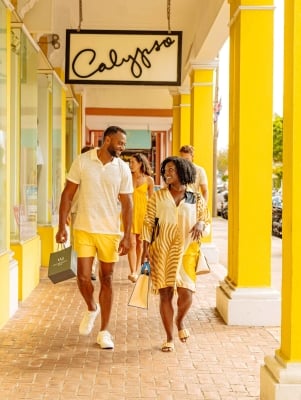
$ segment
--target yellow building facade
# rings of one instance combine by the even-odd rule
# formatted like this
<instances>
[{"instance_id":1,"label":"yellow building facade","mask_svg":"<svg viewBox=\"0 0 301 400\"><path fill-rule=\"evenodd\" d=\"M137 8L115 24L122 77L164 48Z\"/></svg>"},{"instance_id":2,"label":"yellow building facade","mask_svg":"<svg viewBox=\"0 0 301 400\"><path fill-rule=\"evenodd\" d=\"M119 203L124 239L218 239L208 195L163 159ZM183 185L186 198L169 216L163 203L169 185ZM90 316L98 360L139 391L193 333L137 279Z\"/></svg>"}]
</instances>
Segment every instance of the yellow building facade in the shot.
<instances>
[{"instance_id":1,"label":"yellow building facade","mask_svg":"<svg viewBox=\"0 0 301 400\"><path fill-rule=\"evenodd\" d=\"M230 73L229 118L229 250L227 276L216 290L216 306L225 323L236 325L281 325L281 343L274 356L266 357L261 372L261 400L298 400L301 394L301 322L299 228L301 220L299 183L301 151L299 119L301 51L299 46L301 5L296 1L285 0L285 52L283 218L283 280L282 293L278 293L271 285L271 216L273 57L273 22L274 0L229 0ZM1 125L0 130L0 184L3 189L3 195L0 201L1 231L0 240L0 329L12 317L20 301L24 301L39 283L41 266L47 267L50 253L56 248L55 237L58 220L58 207L67 169L85 140L85 123L84 118L85 98L65 85L61 65L54 68L16 10L17 2L0 0L1 43L4 47L1 74L6 77L0 88ZM192 45L190 56L185 65L189 70L189 83L168 92L173 113L172 152L177 155L181 145L190 143L196 148L195 161L207 170L209 185L209 197L213 199L213 112L216 59L210 55L199 63L192 57L198 53ZM214 245L209 237L206 247L214 259Z\"/></svg>"}]
</instances>

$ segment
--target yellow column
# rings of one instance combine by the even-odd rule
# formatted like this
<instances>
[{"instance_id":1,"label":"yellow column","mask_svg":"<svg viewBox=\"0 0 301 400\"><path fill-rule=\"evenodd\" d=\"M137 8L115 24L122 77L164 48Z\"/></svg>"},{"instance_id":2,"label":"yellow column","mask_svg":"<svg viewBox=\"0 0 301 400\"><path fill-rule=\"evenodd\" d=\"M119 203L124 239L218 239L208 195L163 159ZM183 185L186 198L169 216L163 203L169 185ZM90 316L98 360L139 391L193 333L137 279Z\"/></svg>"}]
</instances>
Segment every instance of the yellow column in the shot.
<instances>
[{"instance_id":1,"label":"yellow column","mask_svg":"<svg viewBox=\"0 0 301 400\"><path fill-rule=\"evenodd\" d=\"M10 231L9 226L10 214L9 191L9 186L7 185L6 190L1 191L6 207L5 212L1 213L1 228L5 236L5 251L1 252L0 257L0 329L6 323L10 316L10 269L12 268L13 264L12 256L9 249L10 237L9 235ZM7 8L6 13L6 27L2 28L7 30L3 36L6 37L5 47L3 41L3 49L2 47L3 56L2 60L6 63L7 75L6 88L6 92L4 98L9 99L11 75L10 74L10 58L11 46L10 37L11 39L10 31L11 13ZM5 108L3 107L2 111L4 115L2 115L3 123L1 127L6 133L6 144L5 148L6 162L5 177L4 182L10 182L10 164L9 160L10 154L10 134L9 136L10 128L10 102L6 101L6 114L3 112ZM18 285L17 279L14 285ZM17 262L15 266L17 272ZM2 4L0 8L4 7Z\"/></svg>"},{"instance_id":2,"label":"yellow column","mask_svg":"<svg viewBox=\"0 0 301 400\"><path fill-rule=\"evenodd\" d=\"M209 199L212 199L213 175L213 101L214 71L217 65L216 63L210 63L212 64L193 65L190 76L191 86L191 143L195 148L194 161L197 165L202 166L206 171L208 179L209 193ZM212 201L209 200L208 206L211 213L212 213Z\"/></svg>"},{"instance_id":3,"label":"yellow column","mask_svg":"<svg viewBox=\"0 0 301 400\"><path fill-rule=\"evenodd\" d=\"M176 149L176 153L174 153L174 155L178 155L179 153L179 149L182 145L189 144L191 139L190 136L190 93L188 89L181 89L180 92L180 146Z\"/></svg>"},{"instance_id":4,"label":"yellow column","mask_svg":"<svg viewBox=\"0 0 301 400\"><path fill-rule=\"evenodd\" d=\"M78 155L81 151L81 149L85 144L85 143L83 139L82 131L83 123L83 117L82 119L83 113L83 98L82 94L79 93L75 95L75 98L78 104L77 121L77 151Z\"/></svg>"},{"instance_id":5,"label":"yellow column","mask_svg":"<svg viewBox=\"0 0 301 400\"><path fill-rule=\"evenodd\" d=\"M265 365L261 370L261 398L269 400L273 399L282 400L296 400L301 398L301 314L300 310L301 298L301 257L300 246L301 236L300 232L301 220L300 198L301 192L301 170L300 166L301 152L301 117L300 113L301 99L301 50L300 45L301 23L300 19L301 9L301 2L296 1L285 1L285 5L284 80L284 118L283 141L283 220L282 288L281 344L274 357L265 357Z\"/></svg>"},{"instance_id":6,"label":"yellow column","mask_svg":"<svg viewBox=\"0 0 301 400\"><path fill-rule=\"evenodd\" d=\"M230 82L229 149L229 218L228 275L217 291L217 308L226 322L234 325L277 325L280 321L280 294L271 288L271 225L272 207L271 202L272 180L272 119L273 81L273 0L230 0Z\"/></svg>"},{"instance_id":7,"label":"yellow column","mask_svg":"<svg viewBox=\"0 0 301 400\"><path fill-rule=\"evenodd\" d=\"M180 147L180 94L177 92L171 92L171 93L173 100L173 114L172 135L172 154L174 155L178 154L178 151Z\"/></svg>"},{"instance_id":8,"label":"yellow column","mask_svg":"<svg viewBox=\"0 0 301 400\"><path fill-rule=\"evenodd\" d=\"M66 171L66 93L67 89L66 87L62 85L61 92L61 147L61 191L63 190L65 185ZM61 68L56 68L55 71L63 83L64 81L64 72Z\"/></svg>"}]
</instances>

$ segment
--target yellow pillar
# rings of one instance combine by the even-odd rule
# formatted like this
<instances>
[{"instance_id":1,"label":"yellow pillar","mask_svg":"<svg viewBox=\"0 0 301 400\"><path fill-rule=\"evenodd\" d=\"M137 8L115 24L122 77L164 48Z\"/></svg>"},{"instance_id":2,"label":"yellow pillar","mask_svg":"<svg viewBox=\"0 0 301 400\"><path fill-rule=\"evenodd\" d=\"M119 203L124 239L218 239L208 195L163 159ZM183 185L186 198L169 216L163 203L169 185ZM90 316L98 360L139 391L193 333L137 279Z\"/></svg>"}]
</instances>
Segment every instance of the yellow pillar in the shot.
<instances>
[{"instance_id":1,"label":"yellow pillar","mask_svg":"<svg viewBox=\"0 0 301 400\"><path fill-rule=\"evenodd\" d=\"M11 278L11 269L13 265L12 255L10 254L9 245L10 239L9 235L10 231L9 222L10 214L9 191L9 185L2 192L2 200L6 205L4 212L1 212L1 228L4 235L4 251L1 251L0 258L0 328L6 323L10 316ZM9 98L11 77L10 74L10 58L11 44L10 39L11 37L10 32L11 12L6 8L6 27L3 27L3 36L1 36L7 40L3 44L2 50L3 54L2 62L6 64L7 75L6 86L4 83L3 87L6 92L4 98ZM5 148L6 164L6 168L0 171L4 172L5 176L2 182L10 182L10 162L9 164L10 148L10 102L6 101L6 114L4 114L5 106L2 110L3 114L1 118L2 125L1 127L5 133L6 144ZM18 281L16 279L15 286L18 286ZM5 5L1 5L1 13L4 6ZM3 12L3 20L5 18ZM16 265L16 271L18 266Z\"/></svg>"},{"instance_id":2,"label":"yellow pillar","mask_svg":"<svg viewBox=\"0 0 301 400\"><path fill-rule=\"evenodd\" d=\"M265 365L261 370L261 398L269 400L275 399L280 400L296 400L301 398L301 314L300 310L301 298L301 263L300 240L301 213L300 204L301 186L300 188L301 174L300 162L301 156L301 139L300 135L301 125L300 107L301 103L301 50L300 45L301 23L300 19L301 9L301 2L296 1L285 1L285 5L284 80L284 118L283 141L283 219L282 287L281 344L274 357L265 357Z\"/></svg>"},{"instance_id":3,"label":"yellow pillar","mask_svg":"<svg viewBox=\"0 0 301 400\"><path fill-rule=\"evenodd\" d=\"M272 124L273 76L273 0L230 0L230 87L229 144L229 216L228 275L217 291L217 308L226 322L235 325L278 325L280 321L280 294L271 288L271 226L272 206L271 202L272 182Z\"/></svg>"},{"instance_id":4,"label":"yellow pillar","mask_svg":"<svg viewBox=\"0 0 301 400\"><path fill-rule=\"evenodd\" d=\"M75 95L75 98L78 104L77 121L77 154L80 154L81 150L81 149L85 144L82 137L83 117L82 119L83 111L83 98L82 94L79 93Z\"/></svg>"},{"instance_id":5,"label":"yellow pillar","mask_svg":"<svg viewBox=\"0 0 301 400\"><path fill-rule=\"evenodd\" d=\"M173 101L173 114L172 135L172 154L174 155L178 154L178 151L180 147L180 95L177 91L177 93L171 92L172 97Z\"/></svg>"},{"instance_id":6,"label":"yellow pillar","mask_svg":"<svg viewBox=\"0 0 301 400\"><path fill-rule=\"evenodd\" d=\"M182 145L189 144L191 139L190 136L190 91L185 89L181 89L180 92L180 106L179 104L180 110L180 145L177 149L175 154L173 155L178 155L179 153L179 149Z\"/></svg>"},{"instance_id":7,"label":"yellow pillar","mask_svg":"<svg viewBox=\"0 0 301 400\"><path fill-rule=\"evenodd\" d=\"M190 133L190 93L188 89L180 89L176 92L171 92L173 99L173 117L172 140L172 154L179 156L179 150L182 145L190 144L191 140Z\"/></svg>"},{"instance_id":8,"label":"yellow pillar","mask_svg":"<svg viewBox=\"0 0 301 400\"><path fill-rule=\"evenodd\" d=\"M192 144L195 150L194 157L194 162L198 165L202 166L205 170L208 178L209 194L209 199L212 199L213 177L213 101L214 71L217 65L215 62L209 64L193 65L190 76L191 86L191 142L186 144ZM211 215L212 213L212 201L209 200L208 205ZM206 240L211 242L211 237Z\"/></svg>"}]
</instances>

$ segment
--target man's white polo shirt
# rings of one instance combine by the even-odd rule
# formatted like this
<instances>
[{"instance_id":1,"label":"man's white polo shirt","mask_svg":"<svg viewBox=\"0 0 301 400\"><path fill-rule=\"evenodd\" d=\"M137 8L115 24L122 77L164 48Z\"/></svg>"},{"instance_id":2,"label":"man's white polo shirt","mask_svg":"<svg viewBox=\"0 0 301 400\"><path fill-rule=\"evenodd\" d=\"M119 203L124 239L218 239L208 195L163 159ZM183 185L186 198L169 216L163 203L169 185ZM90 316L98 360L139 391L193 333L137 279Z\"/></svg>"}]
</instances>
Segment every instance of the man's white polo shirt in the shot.
<instances>
[{"instance_id":1,"label":"man's white polo shirt","mask_svg":"<svg viewBox=\"0 0 301 400\"><path fill-rule=\"evenodd\" d=\"M124 161L119 158L114 157L112 161L104 165L97 156L97 148L79 155L72 164L66 180L68 180L79 185L78 192L78 196L77 213L74 225L74 229L82 230L91 233L120 234L120 214L121 208L118 198L119 194L125 194L133 192L132 178L130 168Z\"/></svg>"}]
</instances>

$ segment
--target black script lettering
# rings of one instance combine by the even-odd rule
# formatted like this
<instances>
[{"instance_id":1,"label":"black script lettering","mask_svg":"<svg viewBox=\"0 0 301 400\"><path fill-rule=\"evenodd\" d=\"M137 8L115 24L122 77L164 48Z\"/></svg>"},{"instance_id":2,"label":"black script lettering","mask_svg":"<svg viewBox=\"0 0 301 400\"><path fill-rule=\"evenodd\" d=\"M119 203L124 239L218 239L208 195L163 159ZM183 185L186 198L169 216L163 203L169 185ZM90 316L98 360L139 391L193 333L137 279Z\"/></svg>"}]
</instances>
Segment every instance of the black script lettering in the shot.
<instances>
[{"instance_id":1,"label":"black script lettering","mask_svg":"<svg viewBox=\"0 0 301 400\"><path fill-rule=\"evenodd\" d=\"M92 76L96 73L97 73L100 68L103 68L103 70L106 68L102 66L106 64L101 63L97 69L88 74L83 75L76 71L76 63L82 54L91 52L92 54L91 58L89 62L89 65L91 65L94 61L96 57L96 53L95 50L91 49L82 49L74 58L72 64L72 70L75 75L80 78L87 78Z\"/></svg>"},{"instance_id":2,"label":"black script lettering","mask_svg":"<svg viewBox=\"0 0 301 400\"><path fill-rule=\"evenodd\" d=\"M74 58L72 64L72 70L75 75L80 78L88 78L94 75L98 72L103 72L106 70L111 70L115 68L121 67L124 63L129 63L130 67L130 71L134 78L140 78L143 72L143 67L149 69L152 65L150 60L148 56L154 51L160 51L162 46L166 48L171 46L176 42L171 37L167 37L159 43L156 39L150 49L145 48L141 49L137 47L134 55L129 54L127 57L122 57L118 60L118 52L114 49L110 49L109 53L109 57L110 65L105 64L107 63L102 62L97 66L93 68L93 64L95 64L96 55L96 51L92 49L84 49L79 52ZM91 53L91 56L87 65L91 65L93 69L89 72L85 74L81 73L77 70L77 62L79 62L82 55L84 54L88 54Z\"/></svg>"}]
</instances>

